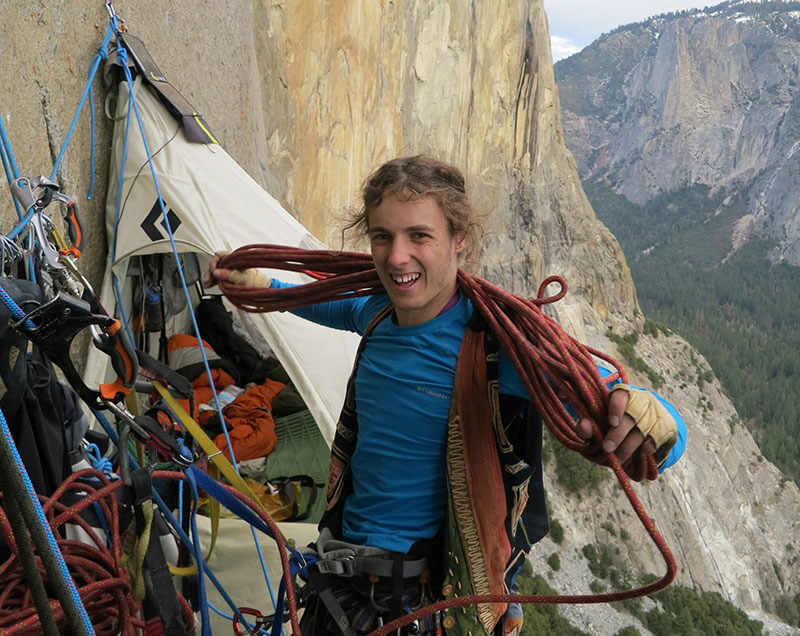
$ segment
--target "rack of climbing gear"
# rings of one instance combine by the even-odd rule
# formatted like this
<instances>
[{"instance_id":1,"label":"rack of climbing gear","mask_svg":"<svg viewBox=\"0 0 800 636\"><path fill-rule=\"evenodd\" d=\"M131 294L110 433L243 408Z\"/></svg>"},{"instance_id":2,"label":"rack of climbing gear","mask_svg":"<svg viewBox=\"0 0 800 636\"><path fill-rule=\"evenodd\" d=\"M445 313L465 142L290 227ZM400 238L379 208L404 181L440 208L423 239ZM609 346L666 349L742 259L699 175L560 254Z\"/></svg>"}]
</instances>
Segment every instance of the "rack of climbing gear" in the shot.
<instances>
[{"instance_id":1,"label":"rack of climbing gear","mask_svg":"<svg viewBox=\"0 0 800 636\"><path fill-rule=\"evenodd\" d=\"M15 443L14 437L3 416L0 528L0 576L4 582L0 602L0 634L71 633L85 634L189 633L195 620L189 604L175 589L161 550L155 520L163 517L188 556L182 560L195 566L174 568L179 575L197 575L193 606L202 616L202 634L210 634L208 607L204 597L205 579L211 580L228 603L238 628L257 633L211 572L205 569L194 517L198 503L198 482L205 493L213 492L283 546L282 536L252 497L239 493L234 497L194 465L202 454L242 491L249 490L231 465L199 428L190 431L172 410L175 426L168 432L154 416L136 414L131 395L142 376L169 395L187 396L185 381L133 346L125 316L116 319L107 313L77 264L85 245L83 228L75 198L65 194L55 178L84 103L91 100L91 85L101 62L106 59L113 39L128 82L132 84L124 38L125 28L110 1L105 3L110 25L92 62L85 91L50 176L21 176L4 125L0 118L0 150L19 223L2 238L0 292L14 332L32 343L44 363L59 366L72 390L88 405L117 451L119 474L91 469L70 473L54 491L45 495L35 490ZM70 354L74 339L85 330L90 332L92 345L108 357L117 379L95 387L86 386ZM190 503L179 522L154 485L154 480L188 482ZM278 634L284 619L296 622L292 587L283 587L270 622ZM23 281L29 294L20 305L17 291ZM176 473L153 471L155 463L184 472ZM58 207L66 227L63 233L52 211ZM172 239L163 199L159 198L167 230ZM285 568L290 569L285 547L281 547ZM294 552L294 562L305 564L307 559ZM136 98L131 94L129 109L136 113ZM155 381L168 379L169 390ZM284 598L289 598L290 608L284 611ZM103 413L112 414L115 427ZM129 454L135 444L139 456ZM80 539L64 538L78 532ZM93 524L85 518L91 512Z\"/></svg>"}]
</instances>

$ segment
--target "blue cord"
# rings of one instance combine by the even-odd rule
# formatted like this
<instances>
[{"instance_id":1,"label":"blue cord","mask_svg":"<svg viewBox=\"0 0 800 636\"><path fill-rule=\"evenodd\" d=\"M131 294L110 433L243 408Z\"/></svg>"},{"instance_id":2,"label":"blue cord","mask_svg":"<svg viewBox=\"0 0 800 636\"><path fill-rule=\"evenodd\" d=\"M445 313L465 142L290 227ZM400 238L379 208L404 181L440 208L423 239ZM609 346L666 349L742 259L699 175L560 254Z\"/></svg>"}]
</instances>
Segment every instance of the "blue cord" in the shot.
<instances>
[{"instance_id":1,"label":"blue cord","mask_svg":"<svg viewBox=\"0 0 800 636\"><path fill-rule=\"evenodd\" d=\"M123 141L123 146L115 206L115 218L112 243L110 249L112 266L116 259L116 249L124 181L124 168L126 164L130 127L130 117L132 105L132 86L129 85L130 96L128 102ZM112 277L112 286L123 325L131 343L135 342L127 317L123 309L122 297L118 279L112 267L111 273ZM127 62L127 52L120 46L118 52L118 59L126 68Z\"/></svg>"},{"instance_id":2,"label":"blue cord","mask_svg":"<svg viewBox=\"0 0 800 636\"><path fill-rule=\"evenodd\" d=\"M118 48L118 58L124 71L129 90L129 114L131 106L135 114L141 137L157 196L157 201L161 209L165 228L167 232L180 279L189 310L195 336L199 341L203 341L200 332L192 306L192 301L180 262L180 258L170 224L166 208L147 141L143 125L136 101L133 89L133 80L127 64L127 54L124 48ZM224 419L206 355L203 347L199 347L203 361L205 371L209 380L220 420L223 424L222 429L225 436L232 463L238 473L238 468ZM124 170L120 169L120 181ZM118 197L122 194L120 190Z\"/></svg>"},{"instance_id":3,"label":"blue cord","mask_svg":"<svg viewBox=\"0 0 800 636\"><path fill-rule=\"evenodd\" d=\"M0 409L0 428L10 447L17 468L24 482L26 491L32 502L42 527L45 531L50 549L56 559L61 573L78 610L83 625L90 636L95 634L93 626L67 566L52 530L31 481L12 436L4 415Z\"/></svg>"},{"instance_id":4,"label":"blue cord","mask_svg":"<svg viewBox=\"0 0 800 636\"><path fill-rule=\"evenodd\" d=\"M90 180L87 193L87 199L92 199L95 179L95 114L93 94L90 89L88 96L90 113ZM111 16L106 38L104 39L95 55L95 59L102 60L108 58L108 45L110 42L109 32L116 33L117 21L116 17ZM98 69L90 70L88 80L88 84L92 84L94 73Z\"/></svg>"},{"instance_id":5,"label":"blue cord","mask_svg":"<svg viewBox=\"0 0 800 636\"><path fill-rule=\"evenodd\" d=\"M205 564L202 554L196 518L199 501L199 496L196 481L193 472L187 470L185 473L189 483L192 500L192 505L190 515L190 523L192 535L195 539L194 550L197 569L198 595L200 607L201 619L201 630L202 636L213 636L210 627L210 617L208 612L207 597L205 587Z\"/></svg>"},{"instance_id":6,"label":"blue cord","mask_svg":"<svg viewBox=\"0 0 800 636\"><path fill-rule=\"evenodd\" d=\"M2 161L9 187L19 175L13 151L4 126L2 116L0 116L0 157ZM20 203L12 195L18 218L22 218L23 215Z\"/></svg>"},{"instance_id":7,"label":"blue cord","mask_svg":"<svg viewBox=\"0 0 800 636\"><path fill-rule=\"evenodd\" d=\"M116 245L116 236L120 211L121 187L128 140L128 127L130 120L131 107L135 114L144 149L157 195L157 200L160 207L174 257L189 311L195 335L199 342L203 342L192 305L192 301L185 278L177 248L158 180L134 93L133 80L127 64L127 53L123 47L119 47L117 51L119 61L123 69L129 90L128 116L126 122L126 132L123 153L123 161L120 170L120 188L118 189L115 230L114 235ZM234 469L239 472L237 464L220 403L212 377L210 367L204 349L201 345L200 350L204 367L214 399L231 459ZM273 607L275 607L275 597L255 532L250 528L255 543L263 573ZM120 295L116 286L117 300L121 308Z\"/></svg>"},{"instance_id":8,"label":"blue cord","mask_svg":"<svg viewBox=\"0 0 800 636\"><path fill-rule=\"evenodd\" d=\"M108 55L107 47L117 30L116 20L112 17L107 28L104 39L93 59L90 68L88 80L69 128L59 153L55 161L50 177L51 180L55 180L60 165L77 123L78 119L91 88L96 73L102 60Z\"/></svg>"},{"instance_id":9,"label":"blue cord","mask_svg":"<svg viewBox=\"0 0 800 636\"><path fill-rule=\"evenodd\" d=\"M128 123L130 119L130 113L131 105L135 113L159 202L164 220L164 225L167 231L183 289L187 302L194 332L198 341L203 341L200 332L192 306L192 301L180 262L178 253L165 205L153 164L133 90L133 81L127 65L127 55L124 49L118 49L118 56L124 70L129 88L129 108ZM201 355L220 419L233 466L238 473L238 467L222 411L206 354L204 348L200 346ZM275 607L275 597L255 532L251 526L251 531L267 586L273 608ZM115 291L118 301L121 307L119 288L117 284ZM126 147L127 145L127 121L126 123ZM120 181L124 170L120 169ZM118 194L118 199L121 194L121 188ZM120 213L118 208L117 220Z\"/></svg>"},{"instance_id":10,"label":"blue cord","mask_svg":"<svg viewBox=\"0 0 800 636\"><path fill-rule=\"evenodd\" d=\"M90 90L89 95L90 131L90 178L86 198L91 201L93 195L93 191L95 179L95 113L93 93Z\"/></svg>"},{"instance_id":11,"label":"blue cord","mask_svg":"<svg viewBox=\"0 0 800 636\"><path fill-rule=\"evenodd\" d=\"M6 306L11 314L16 320L20 320L26 316L19 306L9 294L6 290L0 287L0 299ZM33 322L28 318L25 323L25 327L31 330L35 328Z\"/></svg>"},{"instance_id":12,"label":"blue cord","mask_svg":"<svg viewBox=\"0 0 800 636\"><path fill-rule=\"evenodd\" d=\"M103 457L97 445L93 443L86 443L85 446L88 459L92 467L102 472L107 476L111 478L117 478L117 475L113 471L113 466L111 461L107 458Z\"/></svg>"},{"instance_id":13,"label":"blue cord","mask_svg":"<svg viewBox=\"0 0 800 636\"><path fill-rule=\"evenodd\" d=\"M11 178L13 180L19 177L19 173L12 147L3 122L2 116L0 116L0 140L2 143L3 150L5 154L4 163L8 162Z\"/></svg>"},{"instance_id":14,"label":"blue cord","mask_svg":"<svg viewBox=\"0 0 800 636\"><path fill-rule=\"evenodd\" d=\"M32 207L24 215L20 215L20 219L17 225L7 234L8 238L14 239L15 237L27 228L30 221L35 211ZM14 196L14 202L16 199Z\"/></svg>"}]
</instances>

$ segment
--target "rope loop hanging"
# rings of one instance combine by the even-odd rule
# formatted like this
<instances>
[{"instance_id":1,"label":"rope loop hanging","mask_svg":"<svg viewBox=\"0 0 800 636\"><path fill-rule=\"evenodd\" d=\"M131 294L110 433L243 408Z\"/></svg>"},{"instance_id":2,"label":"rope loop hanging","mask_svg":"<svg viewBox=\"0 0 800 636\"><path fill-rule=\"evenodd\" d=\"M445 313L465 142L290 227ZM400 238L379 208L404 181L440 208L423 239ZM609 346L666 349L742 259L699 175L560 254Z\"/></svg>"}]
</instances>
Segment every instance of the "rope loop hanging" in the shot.
<instances>
[{"instance_id":1,"label":"rope loop hanging","mask_svg":"<svg viewBox=\"0 0 800 636\"><path fill-rule=\"evenodd\" d=\"M511 294L480 277L458 270L458 284L494 333L513 364L532 400L551 432L561 443L597 462L604 434L608 430L607 415L609 391L606 384L618 378L626 382L625 372L610 356L584 345L568 334L550 317L541 310L542 306L554 303L566 296L567 284L561 277L551 276L542 281L535 299L527 299ZM228 269L269 268L306 273L316 280L296 287L277 289L249 288L223 281L219 283L220 289L234 305L247 312L282 311L319 303L383 293L384 289L369 254L323 250L309 250L265 244L255 244L240 248L220 259L218 267ZM565 404L570 404L580 418L587 417L595 423L595 440L590 443L579 437ZM655 479L658 473L653 458L645 457L626 469L634 480ZM594 359L602 360L615 371L609 378L601 378ZM554 283L559 285L558 293L545 296L548 287ZM609 459L603 458L598 463L609 466Z\"/></svg>"}]
</instances>

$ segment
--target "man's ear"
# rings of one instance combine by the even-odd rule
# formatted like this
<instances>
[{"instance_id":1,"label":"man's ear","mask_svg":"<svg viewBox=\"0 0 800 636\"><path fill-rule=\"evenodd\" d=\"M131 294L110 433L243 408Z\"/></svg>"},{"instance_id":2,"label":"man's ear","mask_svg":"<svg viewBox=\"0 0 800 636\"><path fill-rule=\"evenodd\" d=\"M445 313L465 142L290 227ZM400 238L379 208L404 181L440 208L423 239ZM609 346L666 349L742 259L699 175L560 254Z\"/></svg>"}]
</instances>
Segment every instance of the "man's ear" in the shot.
<instances>
[{"instance_id":1,"label":"man's ear","mask_svg":"<svg viewBox=\"0 0 800 636\"><path fill-rule=\"evenodd\" d=\"M467 248L468 244L468 239L466 234L459 232L455 234L455 245L456 253L459 254Z\"/></svg>"}]
</instances>

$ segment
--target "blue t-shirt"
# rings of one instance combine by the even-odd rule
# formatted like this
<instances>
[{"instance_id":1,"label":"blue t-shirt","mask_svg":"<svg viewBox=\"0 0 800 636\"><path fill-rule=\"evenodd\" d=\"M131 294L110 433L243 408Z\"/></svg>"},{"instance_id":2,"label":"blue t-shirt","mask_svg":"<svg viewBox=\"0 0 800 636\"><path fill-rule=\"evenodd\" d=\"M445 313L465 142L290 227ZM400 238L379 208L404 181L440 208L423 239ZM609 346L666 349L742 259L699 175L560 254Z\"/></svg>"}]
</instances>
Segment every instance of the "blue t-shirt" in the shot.
<instances>
[{"instance_id":1,"label":"blue t-shirt","mask_svg":"<svg viewBox=\"0 0 800 636\"><path fill-rule=\"evenodd\" d=\"M362 353L355 379L355 397L358 422L358 441L351 462L353 491L344 502L343 540L406 553L415 541L435 537L444 521L446 506L445 456L447 424L458 353L465 330L473 311L472 303L462 294L450 310L423 324L407 327L397 326L390 316L377 325ZM363 334L374 317L391 302L386 294L341 300L293 310L297 315L327 326ZM501 351L498 373L499 392L529 398L525 388L507 356ZM678 443L665 464L675 462L682 450L673 459ZM273 288L290 286L273 279ZM678 415L679 432L683 423Z\"/></svg>"}]
</instances>

